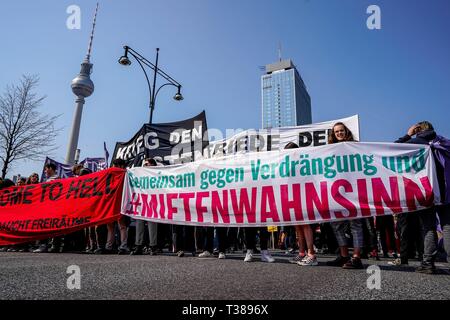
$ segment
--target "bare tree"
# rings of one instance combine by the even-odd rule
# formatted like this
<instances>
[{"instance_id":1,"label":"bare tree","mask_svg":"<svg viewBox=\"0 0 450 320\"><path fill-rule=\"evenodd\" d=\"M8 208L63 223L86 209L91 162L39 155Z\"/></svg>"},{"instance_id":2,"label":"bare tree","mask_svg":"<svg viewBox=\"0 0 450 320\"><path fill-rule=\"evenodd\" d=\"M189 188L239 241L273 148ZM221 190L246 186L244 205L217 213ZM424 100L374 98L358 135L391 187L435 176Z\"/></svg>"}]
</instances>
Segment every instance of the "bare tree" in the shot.
<instances>
[{"instance_id":1,"label":"bare tree","mask_svg":"<svg viewBox=\"0 0 450 320\"><path fill-rule=\"evenodd\" d=\"M10 166L14 161L26 159L35 161L40 160L49 153L56 149L54 139L61 129L55 129L55 122L59 115L54 116L41 114L38 109L46 97L37 95L34 91L39 82L38 76L31 76L23 75L19 83L7 86L3 95L0 95L0 158L3 162L2 175L4 179Z\"/></svg>"}]
</instances>

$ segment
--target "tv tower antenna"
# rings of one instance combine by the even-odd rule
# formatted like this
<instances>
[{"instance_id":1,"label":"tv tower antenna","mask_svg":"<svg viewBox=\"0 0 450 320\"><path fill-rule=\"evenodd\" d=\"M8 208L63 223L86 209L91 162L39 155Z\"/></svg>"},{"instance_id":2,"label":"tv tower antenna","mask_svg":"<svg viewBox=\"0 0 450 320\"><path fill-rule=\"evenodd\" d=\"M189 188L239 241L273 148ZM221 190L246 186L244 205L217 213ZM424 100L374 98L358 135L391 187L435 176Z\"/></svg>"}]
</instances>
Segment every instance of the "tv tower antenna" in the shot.
<instances>
[{"instance_id":1,"label":"tv tower antenna","mask_svg":"<svg viewBox=\"0 0 450 320\"><path fill-rule=\"evenodd\" d=\"M278 56L280 63L282 60L282 51L281 42L279 42L278 49Z\"/></svg>"}]
</instances>

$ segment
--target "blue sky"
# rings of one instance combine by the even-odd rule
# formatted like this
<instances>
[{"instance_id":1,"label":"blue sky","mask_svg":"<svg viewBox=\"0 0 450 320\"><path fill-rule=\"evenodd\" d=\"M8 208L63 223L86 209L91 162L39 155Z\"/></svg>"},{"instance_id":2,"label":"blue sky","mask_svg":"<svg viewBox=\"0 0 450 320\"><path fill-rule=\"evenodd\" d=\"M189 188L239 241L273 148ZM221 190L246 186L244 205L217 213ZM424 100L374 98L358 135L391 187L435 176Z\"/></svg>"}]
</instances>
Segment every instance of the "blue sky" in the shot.
<instances>
[{"instance_id":1,"label":"blue sky","mask_svg":"<svg viewBox=\"0 0 450 320\"><path fill-rule=\"evenodd\" d=\"M282 58L292 58L302 75L312 99L313 123L356 114L360 115L361 136L363 141L391 141L404 134L411 123L426 119L432 122L440 134L450 137L450 36L450 1L444 0L389 0L229 0L225 1L195 0L102 1L100 6L92 56L95 92L87 101L84 109L79 143L81 158L102 156L105 140L111 155L116 141L127 141L148 119L148 89L142 72L136 63L124 68L116 62L123 52L122 46L127 44L154 62L156 46L160 48L160 67L183 85L184 101L173 101L174 88L164 88L158 96L153 122L171 122L191 117L206 109L208 126L224 130L228 128L260 128L261 119L260 66L276 61L278 44L282 44ZM52 155L58 162L64 160L75 100L70 88L70 82L79 72L81 63L86 53L95 1L18 0L1 3L0 21L2 49L0 55L0 91L4 91L6 85L19 80L22 74L38 74L41 80L38 93L47 95L42 112L61 115L56 125L64 129L56 139L59 149ZM66 28L67 7L74 4L81 8L81 30L70 30ZM8 176L19 173L27 175L34 171L41 172L42 162L25 161L13 164ZM366 25L368 6L373 4L381 8L381 30L369 30Z\"/></svg>"}]
</instances>

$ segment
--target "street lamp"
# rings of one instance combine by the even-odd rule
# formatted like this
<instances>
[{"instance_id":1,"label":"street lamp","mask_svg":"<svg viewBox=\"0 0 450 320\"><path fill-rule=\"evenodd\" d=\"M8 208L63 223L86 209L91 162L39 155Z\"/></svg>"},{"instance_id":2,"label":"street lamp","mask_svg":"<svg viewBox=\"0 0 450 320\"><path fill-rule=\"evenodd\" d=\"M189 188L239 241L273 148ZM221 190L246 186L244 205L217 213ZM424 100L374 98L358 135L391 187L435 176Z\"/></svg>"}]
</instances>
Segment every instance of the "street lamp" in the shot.
<instances>
[{"instance_id":1,"label":"street lamp","mask_svg":"<svg viewBox=\"0 0 450 320\"><path fill-rule=\"evenodd\" d=\"M150 94L150 100L149 104L150 112L150 124L152 124L153 113L155 106L155 101L158 94L161 89L165 86L174 86L178 88L177 92L173 98L177 101L180 101L184 99L181 93L181 84L180 84L166 73L159 68L158 69L159 48L156 49L156 60L155 64L151 63L144 57L134 50L128 46L124 46L125 51L124 55L120 57L118 61L120 65L127 66L131 65L131 61L128 57L128 53L129 54L136 59L139 64L145 75L149 90ZM154 71L153 82L151 87L147 73L144 67L144 65L148 67ZM156 82L157 74L164 78L167 82L162 85L156 90Z\"/></svg>"}]
</instances>

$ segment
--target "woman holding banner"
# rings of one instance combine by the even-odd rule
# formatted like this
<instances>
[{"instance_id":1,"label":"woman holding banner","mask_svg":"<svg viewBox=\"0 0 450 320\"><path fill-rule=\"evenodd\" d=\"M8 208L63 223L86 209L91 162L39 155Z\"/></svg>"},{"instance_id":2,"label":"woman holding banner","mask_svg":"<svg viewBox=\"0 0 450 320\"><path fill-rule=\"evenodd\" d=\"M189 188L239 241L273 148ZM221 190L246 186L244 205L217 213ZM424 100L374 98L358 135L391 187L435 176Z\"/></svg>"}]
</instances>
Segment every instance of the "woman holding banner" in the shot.
<instances>
[{"instance_id":1,"label":"woman holding banner","mask_svg":"<svg viewBox=\"0 0 450 320\"><path fill-rule=\"evenodd\" d=\"M347 221L339 221L331 223L339 246L340 254L335 260L327 262L327 265L332 266L339 266L348 269L362 269L363 267L360 256L361 254L361 249L364 245L363 236L363 223L362 219L355 219ZM328 143L330 144L355 141L352 132L342 122L338 122L333 126L330 134ZM348 248L347 238L344 231L349 224L353 240L353 255L350 259Z\"/></svg>"},{"instance_id":2,"label":"woman holding banner","mask_svg":"<svg viewBox=\"0 0 450 320\"><path fill-rule=\"evenodd\" d=\"M295 257L290 260L291 263L296 263L301 266L317 266L318 262L315 254L314 245L314 240L313 231L310 224L300 225L295 226L296 235L298 243L299 249L299 254ZM285 149L294 149L300 147L296 144L290 141L285 147ZM305 251L305 242L307 249L307 254Z\"/></svg>"}]
</instances>

